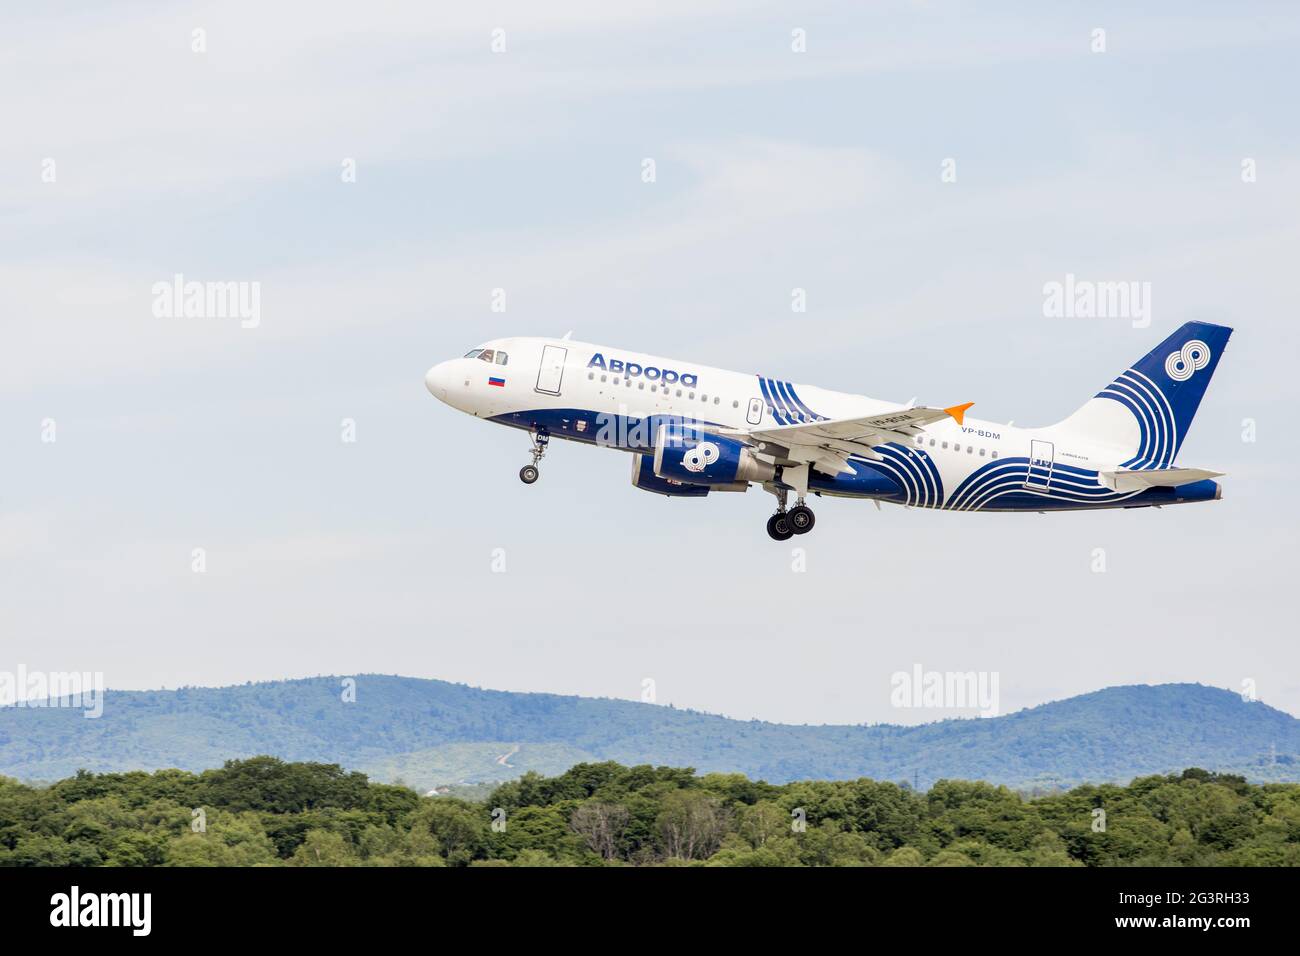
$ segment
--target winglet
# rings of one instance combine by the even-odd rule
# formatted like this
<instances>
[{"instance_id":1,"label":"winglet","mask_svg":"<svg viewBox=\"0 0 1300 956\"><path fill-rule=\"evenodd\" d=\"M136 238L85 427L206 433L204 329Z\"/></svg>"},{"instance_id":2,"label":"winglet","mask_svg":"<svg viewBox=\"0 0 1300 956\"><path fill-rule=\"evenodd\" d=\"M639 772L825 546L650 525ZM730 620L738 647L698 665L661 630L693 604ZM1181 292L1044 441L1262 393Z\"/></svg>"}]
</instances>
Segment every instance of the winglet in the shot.
<instances>
[{"instance_id":1,"label":"winglet","mask_svg":"<svg viewBox=\"0 0 1300 956\"><path fill-rule=\"evenodd\" d=\"M956 420L959 426L964 424L964 415L967 409L973 406L974 402L969 402L964 404L952 406L944 409L946 413Z\"/></svg>"}]
</instances>

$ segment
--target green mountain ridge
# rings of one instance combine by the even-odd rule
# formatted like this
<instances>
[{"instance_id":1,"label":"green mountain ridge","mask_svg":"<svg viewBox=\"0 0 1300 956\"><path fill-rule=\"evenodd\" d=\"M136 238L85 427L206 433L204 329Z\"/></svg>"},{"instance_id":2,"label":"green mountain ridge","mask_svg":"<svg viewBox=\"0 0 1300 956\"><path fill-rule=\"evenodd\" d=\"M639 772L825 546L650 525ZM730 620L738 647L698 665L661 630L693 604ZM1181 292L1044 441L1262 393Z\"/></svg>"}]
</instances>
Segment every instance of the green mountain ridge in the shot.
<instances>
[{"instance_id":1,"label":"green mountain ridge","mask_svg":"<svg viewBox=\"0 0 1300 956\"><path fill-rule=\"evenodd\" d=\"M776 783L802 779L914 780L924 788L943 778L977 779L1021 787L1064 787L1081 783L1120 782L1195 766L1259 781L1300 782L1300 719L1228 691L1196 684L1115 686L999 717L942 721L918 726L787 725L742 720L631 701L487 690L435 680L379 675L356 676L356 700L344 703L341 677L321 677L214 688L106 692L103 717L88 720L75 708L0 707L0 774L28 780L53 780L85 769L97 772L175 767L194 771L221 766L225 760L269 753L286 760L338 763L365 771L379 781L401 780L422 790L444 783L480 783L511 779L530 769L551 775L581 761L688 766L703 772L737 772ZM503 765L497 759L517 745Z\"/></svg>"}]
</instances>

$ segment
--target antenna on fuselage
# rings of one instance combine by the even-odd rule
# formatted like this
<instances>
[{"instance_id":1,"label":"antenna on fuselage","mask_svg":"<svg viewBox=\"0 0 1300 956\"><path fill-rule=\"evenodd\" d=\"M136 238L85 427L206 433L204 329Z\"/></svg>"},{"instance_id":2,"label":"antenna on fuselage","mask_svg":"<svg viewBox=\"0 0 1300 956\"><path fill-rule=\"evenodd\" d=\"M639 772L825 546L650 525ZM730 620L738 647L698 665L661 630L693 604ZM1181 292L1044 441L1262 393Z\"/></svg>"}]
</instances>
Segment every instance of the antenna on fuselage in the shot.
<instances>
[{"instance_id":1,"label":"antenna on fuselage","mask_svg":"<svg viewBox=\"0 0 1300 956\"><path fill-rule=\"evenodd\" d=\"M574 330L570 330L564 334L561 340L566 341L570 340Z\"/></svg>"}]
</instances>

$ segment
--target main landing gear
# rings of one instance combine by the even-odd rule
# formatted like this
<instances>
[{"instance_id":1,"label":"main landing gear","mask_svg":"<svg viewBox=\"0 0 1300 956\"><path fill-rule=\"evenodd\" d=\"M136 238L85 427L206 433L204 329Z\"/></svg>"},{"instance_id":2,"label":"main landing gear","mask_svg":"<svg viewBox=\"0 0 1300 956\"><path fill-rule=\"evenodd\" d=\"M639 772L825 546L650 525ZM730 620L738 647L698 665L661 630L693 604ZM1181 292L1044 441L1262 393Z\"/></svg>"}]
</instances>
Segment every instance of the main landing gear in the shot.
<instances>
[{"instance_id":1,"label":"main landing gear","mask_svg":"<svg viewBox=\"0 0 1300 956\"><path fill-rule=\"evenodd\" d=\"M791 528L786 511L778 511L767 520L767 531L770 537L778 541L787 540L793 536L794 532Z\"/></svg>"},{"instance_id":2,"label":"main landing gear","mask_svg":"<svg viewBox=\"0 0 1300 956\"><path fill-rule=\"evenodd\" d=\"M804 505L802 497L797 502L795 507L788 512L788 518L792 531L796 534L804 534L811 530L815 523L815 516L811 509Z\"/></svg>"},{"instance_id":3,"label":"main landing gear","mask_svg":"<svg viewBox=\"0 0 1300 956\"><path fill-rule=\"evenodd\" d=\"M815 523L814 512L804 504L803 496L796 499L795 507L786 511L787 493L785 489L776 489L774 492L778 499L778 511L767 520L767 532L774 540L785 541L797 534L804 534L811 530Z\"/></svg>"},{"instance_id":4,"label":"main landing gear","mask_svg":"<svg viewBox=\"0 0 1300 956\"><path fill-rule=\"evenodd\" d=\"M519 474L520 480L524 483L530 485L536 482L540 475L538 464L545 455L549 442L549 435L544 432L539 432L533 436L532 452L532 463L521 468Z\"/></svg>"}]
</instances>

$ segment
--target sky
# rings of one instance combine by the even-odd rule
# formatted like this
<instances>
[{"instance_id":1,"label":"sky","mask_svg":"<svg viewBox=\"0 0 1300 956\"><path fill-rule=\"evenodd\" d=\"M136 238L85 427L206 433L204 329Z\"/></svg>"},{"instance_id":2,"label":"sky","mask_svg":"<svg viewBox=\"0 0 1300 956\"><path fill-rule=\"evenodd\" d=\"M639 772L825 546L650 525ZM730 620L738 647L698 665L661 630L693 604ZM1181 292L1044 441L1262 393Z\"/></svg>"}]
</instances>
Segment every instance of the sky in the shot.
<instances>
[{"instance_id":1,"label":"sky","mask_svg":"<svg viewBox=\"0 0 1300 956\"><path fill-rule=\"evenodd\" d=\"M1300 224L1299 15L1291 4L1181 4L1158 16L1124 4L595 2L563 3L144 3L9 5L0 15L0 374L0 670L99 671L114 689L214 685L325 674L397 673L502 689L633 699L788 723L919 723L964 710L895 707L891 676L913 670L997 674L1001 713L1113 685L1189 681L1228 687L1300 715L1295 616L1296 448L1289 412L1300 398L1294 288ZM946 514L822 498L813 534L779 545L763 532L773 499L761 492L674 501L633 489L626 454L555 442L535 486L519 483L528 438L454 412L424 391L424 370L493 336L560 335L902 402L976 403L971 415L1028 426L1059 421L1186 320L1230 324L1236 331L1178 461L1225 472L1223 501L1178 508L1049 515ZM1150 284L1151 320L1045 316L1044 285L1067 277ZM259 284L259 320L156 314L154 287L175 277Z\"/></svg>"}]
</instances>

